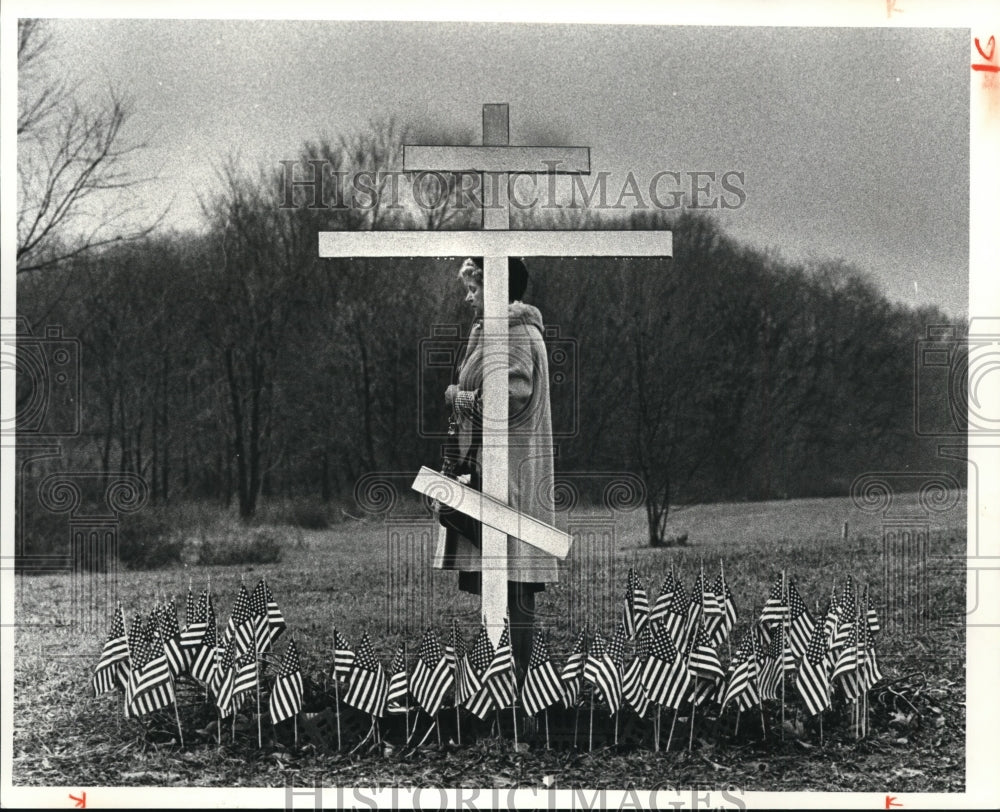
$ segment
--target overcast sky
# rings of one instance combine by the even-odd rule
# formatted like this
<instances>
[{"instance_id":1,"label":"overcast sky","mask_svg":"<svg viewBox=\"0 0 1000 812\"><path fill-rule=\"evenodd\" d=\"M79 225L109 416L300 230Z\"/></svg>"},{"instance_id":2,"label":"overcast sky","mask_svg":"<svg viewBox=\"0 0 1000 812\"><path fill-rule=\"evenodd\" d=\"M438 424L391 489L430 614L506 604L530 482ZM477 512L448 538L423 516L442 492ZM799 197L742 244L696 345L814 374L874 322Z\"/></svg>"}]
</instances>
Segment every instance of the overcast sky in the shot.
<instances>
[{"instance_id":1,"label":"overcast sky","mask_svg":"<svg viewBox=\"0 0 1000 812\"><path fill-rule=\"evenodd\" d=\"M148 144L144 168L161 176L145 188L151 202L174 200L167 221L181 229L199 224L198 195L213 187L216 168L229 153L266 165L293 158L305 140L360 131L373 117L423 123L442 130L478 132L483 102L510 102L511 143L562 143L591 147L591 169L612 172L611 188L632 171L643 186L659 170L745 172L746 204L717 216L730 234L757 247L775 249L789 259L843 258L870 272L891 298L911 303L936 303L955 315L968 312L969 69L967 29L735 28L453 23L113 20L59 20L56 25L60 57L68 73L93 89L111 85L134 97L137 109L129 135Z\"/></svg>"}]
</instances>

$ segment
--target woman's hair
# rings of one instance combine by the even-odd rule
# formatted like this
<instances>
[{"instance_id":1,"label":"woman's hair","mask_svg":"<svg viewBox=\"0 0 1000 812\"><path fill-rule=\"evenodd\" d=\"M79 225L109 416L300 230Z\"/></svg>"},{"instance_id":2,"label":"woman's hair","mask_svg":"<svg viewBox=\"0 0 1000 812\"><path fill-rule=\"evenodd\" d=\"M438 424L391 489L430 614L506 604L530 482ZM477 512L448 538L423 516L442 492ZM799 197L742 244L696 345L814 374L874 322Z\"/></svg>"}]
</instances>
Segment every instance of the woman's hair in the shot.
<instances>
[{"instance_id":1,"label":"woman's hair","mask_svg":"<svg viewBox=\"0 0 1000 812\"><path fill-rule=\"evenodd\" d=\"M508 287L509 301L521 300L526 290L528 282L528 272L523 260L511 256L508 261ZM483 281L483 257L466 258L460 269L459 278L464 282L473 280L481 285Z\"/></svg>"}]
</instances>

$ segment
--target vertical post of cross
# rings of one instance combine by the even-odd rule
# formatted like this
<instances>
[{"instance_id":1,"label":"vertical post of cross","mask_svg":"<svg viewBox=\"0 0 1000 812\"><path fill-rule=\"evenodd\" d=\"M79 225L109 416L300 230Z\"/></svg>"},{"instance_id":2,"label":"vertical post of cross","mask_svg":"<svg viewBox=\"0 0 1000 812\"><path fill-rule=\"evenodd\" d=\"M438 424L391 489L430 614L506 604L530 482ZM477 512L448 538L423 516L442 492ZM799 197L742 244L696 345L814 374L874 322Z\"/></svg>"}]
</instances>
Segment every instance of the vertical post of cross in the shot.
<instances>
[{"instance_id":1,"label":"vertical post of cross","mask_svg":"<svg viewBox=\"0 0 1000 812\"><path fill-rule=\"evenodd\" d=\"M508 419L509 403L507 366L508 344L508 256L484 256L484 328L482 485L483 493L506 504L509 496ZM491 640L498 641L507 607L507 535L484 524L482 530L481 571L482 608ZM498 172L492 177L496 186L494 200L487 204L484 194L483 230L509 230L508 173ZM483 109L483 146L509 146L509 109L507 104L484 104Z\"/></svg>"}]
</instances>

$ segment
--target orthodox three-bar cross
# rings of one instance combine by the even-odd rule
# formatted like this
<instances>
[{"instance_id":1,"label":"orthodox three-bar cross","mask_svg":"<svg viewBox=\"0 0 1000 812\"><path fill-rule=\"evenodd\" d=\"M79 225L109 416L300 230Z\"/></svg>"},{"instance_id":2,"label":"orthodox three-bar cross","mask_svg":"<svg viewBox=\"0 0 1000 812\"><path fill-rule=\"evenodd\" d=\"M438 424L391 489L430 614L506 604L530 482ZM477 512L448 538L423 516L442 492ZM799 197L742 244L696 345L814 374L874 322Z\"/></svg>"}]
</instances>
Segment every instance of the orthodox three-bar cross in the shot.
<instances>
[{"instance_id":1,"label":"orthodox three-bar cross","mask_svg":"<svg viewBox=\"0 0 1000 812\"><path fill-rule=\"evenodd\" d=\"M321 232L318 239L320 257L484 257L484 303L483 350L494 358L508 358L508 258L512 256L666 256L672 255L672 236L670 231L581 231L559 230L533 231L509 230L509 174L590 174L590 155L587 147L538 147L509 145L509 113L507 104L486 104L483 108L483 146L404 146L403 171L465 173L489 173L497 179L497 199L483 206L483 231L459 231ZM414 489L477 519L482 523L482 610L491 640L497 642L507 610L507 540L508 534L561 559L569 553L571 536L508 505L508 372L504 364L484 365L482 392L483 410L482 492L475 491L427 468L422 467L413 484Z\"/></svg>"}]
</instances>

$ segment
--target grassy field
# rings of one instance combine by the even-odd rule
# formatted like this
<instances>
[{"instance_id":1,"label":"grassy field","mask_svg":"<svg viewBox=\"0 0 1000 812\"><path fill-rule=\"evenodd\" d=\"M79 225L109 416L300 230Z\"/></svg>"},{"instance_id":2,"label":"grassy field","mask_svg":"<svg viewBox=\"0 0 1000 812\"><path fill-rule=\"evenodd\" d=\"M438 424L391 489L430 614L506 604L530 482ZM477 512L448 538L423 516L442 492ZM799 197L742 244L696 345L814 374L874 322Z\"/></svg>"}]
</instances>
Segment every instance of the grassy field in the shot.
<instances>
[{"instance_id":1,"label":"grassy field","mask_svg":"<svg viewBox=\"0 0 1000 812\"><path fill-rule=\"evenodd\" d=\"M88 587L120 595L128 617L168 595L181 607L190 577L197 594L210 576L220 622L224 623L242 575L250 589L264 574L296 638L307 679L307 719L302 719L300 749L290 748L291 734L283 728L258 751L255 722L244 712L232 743L228 725L217 747L212 713L193 687L178 686L186 743L184 750L170 742L172 717L148 727L121 718L119 697L90 695L90 677L104 639L104 603L94 603L102 626L85 632L74 624L73 578L65 574L18 578L12 781L17 785L222 786L340 785L355 786L535 787L585 788L736 787L743 790L958 791L964 788L965 740L965 494L959 494L954 508L915 519L929 528L926 589L914 577L900 596L899 579L923 566L917 559L884 556L882 516L861 512L846 498L696 506L674 512L667 534L688 534L688 546L654 550L645 546L645 524L640 511L617 517L612 528L595 512L581 510L573 521L585 531L574 547L561 583L540 596L539 615L558 668L585 622L609 635L619 616L627 568L634 566L653 599L671 567L689 590L700 566L713 578L721 560L739 612L734 642L762 605L775 578L785 569L812 611L850 574L883 608L878 654L885 680L871 693L871 734L855 743L842 706L825 714L823 740L790 689L784 741L778 708L768 704L766 734L759 719L743 719L736 735L734 713L697 719L689 753L689 719L682 715L671 752L652 752L649 724L623 717L619 747L610 745L608 714L598 711L595 750L588 753L586 735L572 748L570 713L552 720L557 745L547 752L539 733L521 731L522 747L490 734L455 748L450 727L440 749L434 737L417 753L398 746L384 752L346 753L367 730L358 718L344 717L344 752L335 752L328 679L334 626L355 643L366 631L386 665L401 640L413 654L427 624L443 635L455 617L468 640L475 633L478 600L457 591L455 573L432 573L430 527L415 519L389 523L349 520L326 531L271 527L283 544L278 564L189 567L118 573L117 586L96 579ZM921 514L915 495L893 506L900 513ZM392 727L386 738L399 744L403 732ZM897 586L886 595L884 574Z\"/></svg>"}]
</instances>

